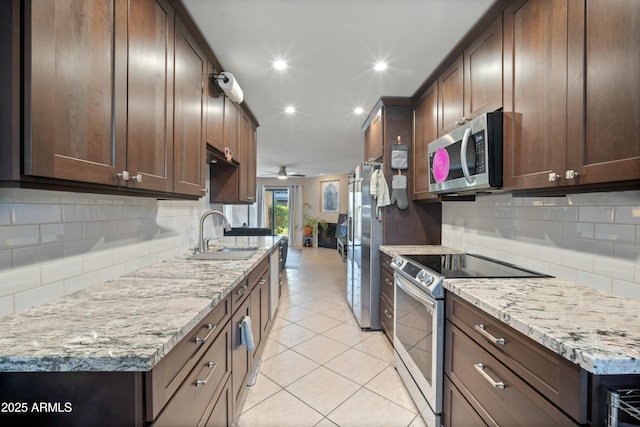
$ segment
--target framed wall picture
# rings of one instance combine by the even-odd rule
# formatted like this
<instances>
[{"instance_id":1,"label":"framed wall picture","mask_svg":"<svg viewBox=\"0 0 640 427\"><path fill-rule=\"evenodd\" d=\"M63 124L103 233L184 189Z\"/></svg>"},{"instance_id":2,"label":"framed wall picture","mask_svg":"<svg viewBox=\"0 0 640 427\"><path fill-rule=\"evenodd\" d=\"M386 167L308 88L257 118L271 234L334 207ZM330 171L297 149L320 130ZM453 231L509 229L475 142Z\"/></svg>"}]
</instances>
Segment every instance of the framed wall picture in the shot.
<instances>
[{"instance_id":1,"label":"framed wall picture","mask_svg":"<svg viewBox=\"0 0 640 427\"><path fill-rule=\"evenodd\" d=\"M321 198L321 212L332 212L339 213L340 187L340 180L334 180L332 181L321 181L321 186L320 190Z\"/></svg>"}]
</instances>

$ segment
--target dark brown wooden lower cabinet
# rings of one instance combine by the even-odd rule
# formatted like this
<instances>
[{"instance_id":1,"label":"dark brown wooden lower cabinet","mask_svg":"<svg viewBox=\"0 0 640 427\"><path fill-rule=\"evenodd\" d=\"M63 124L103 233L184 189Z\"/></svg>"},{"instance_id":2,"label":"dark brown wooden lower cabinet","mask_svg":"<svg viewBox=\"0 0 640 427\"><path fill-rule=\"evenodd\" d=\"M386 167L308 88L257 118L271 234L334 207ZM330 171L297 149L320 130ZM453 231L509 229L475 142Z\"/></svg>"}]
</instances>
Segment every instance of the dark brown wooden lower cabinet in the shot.
<instances>
[{"instance_id":1,"label":"dark brown wooden lower cabinet","mask_svg":"<svg viewBox=\"0 0 640 427\"><path fill-rule=\"evenodd\" d=\"M202 357L196 364L178 390L174 395L153 424L154 427L160 427L164 426L171 427L180 425L199 426L204 425L209 415L207 411L218 387L223 383L227 381L231 374L231 325L228 321L224 328Z\"/></svg>"},{"instance_id":2,"label":"dark brown wooden lower cabinet","mask_svg":"<svg viewBox=\"0 0 640 427\"><path fill-rule=\"evenodd\" d=\"M250 316L251 298L246 298L239 308L235 310L231 320L232 332L232 359L233 363L232 367L233 375L233 407L237 408L244 391L250 371L251 363L251 355L241 343L241 332L239 326L244 316Z\"/></svg>"},{"instance_id":3,"label":"dark brown wooden lower cabinet","mask_svg":"<svg viewBox=\"0 0 640 427\"><path fill-rule=\"evenodd\" d=\"M487 425L469 403L465 399L457 388L456 388L445 375L444 388L444 405L442 422L444 427L486 427Z\"/></svg>"},{"instance_id":4,"label":"dark brown wooden lower cabinet","mask_svg":"<svg viewBox=\"0 0 640 427\"><path fill-rule=\"evenodd\" d=\"M488 425L493 426L531 427L546 426L577 426L575 422L547 400L528 384L449 321L446 321L446 328L447 355L445 359L445 373L449 379Z\"/></svg>"},{"instance_id":5,"label":"dark brown wooden lower cabinet","mask_svg":"<svg viewBox=\"0 0 640 427\"><path fill-rule=\"evenodd\" d=\"M232 381L230 377L225 384L218 398L208 419L204 425L206 427L228 427L232 425L233 413Z\"/></svg>"}]
</instances>

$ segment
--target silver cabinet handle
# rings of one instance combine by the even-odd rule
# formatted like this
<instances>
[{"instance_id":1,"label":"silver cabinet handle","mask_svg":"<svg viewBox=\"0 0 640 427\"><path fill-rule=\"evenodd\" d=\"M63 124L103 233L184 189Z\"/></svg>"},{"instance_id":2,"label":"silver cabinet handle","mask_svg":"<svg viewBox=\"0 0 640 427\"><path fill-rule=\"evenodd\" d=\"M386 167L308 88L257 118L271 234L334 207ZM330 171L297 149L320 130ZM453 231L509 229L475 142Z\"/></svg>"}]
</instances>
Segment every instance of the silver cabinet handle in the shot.
<instances>
[{"instance_id":1,"label":"silver cabinet handle","mask_svg":"<svg viewBox=\"0 0 640 427\"><path fill-rule=\"evenodd\" d=\"M117 174L118 178L122 179L124 181L128 181L130 178L130 176L128 171L125 170Z\"/></svg>"},{"instance_id":2,"label":"silver cabinet handle","mask_svg":"<svg viewBox=\"0 0 640 427\"><path fill-rule=\"evenodd\" d=\"M211 336L218 326L210 323L209 323L204 326L204 327L210 331L207 334L204 338L198 337L195 338L194 341L197 344L202 344L206 342Z\"/></svg>"},{"instance_id":3,"label":"silver cabinet handle","mask_svg":"<svg viewBox=\"0 0 640 427\"><path fill-rule=\"evenodd\" d=\"M554 172L552 172L548 174L548 181L552 182L557 181L562 177L558 174Z\"/></svg>"},{"instance_id":4,"label":"silver cabinet handle","mask_svg":"<svg viewBox=\"0 0 640 427\"><path fill-rule=\"evenodd\" d=\"M141 173L137 173L137 174L132 176L131 179L135 182L142 182L143 178L143 175Z\"/></svg>"},{"instance_id":5,"label":"silver cabinet handle","mask_svg":"<svg viewBox=\"0 0 640 427\"><path fill-rule=\"evenodd\" d=\"M210 361L205 364L205 367L209 368L210 370L204 380L200 380L196 379L194 385L197 387L206 385L207 381L209 380L215 369L216 365L217 364L211 361Z\"/></svg>"},{"instance_id":6,"label":"silver cabinet handle","mask_svg":"<svg viewBox=\"0 0 640 427\"><path fill-rule=\"evenodd\" d=\"M572 179L576 179L579 175L579 174L577 171L573 170L567 170L565 173L565 178L568 180Z\"/></svg>"},{"instance_id":7,"label":"silver cabinet handle","mask_svg":"<svg viewBox=\"0 0 640 427\"><path fill-rule=\"evenodd\" d=\"M484 337L491 342L495 344L503 345L506 343L505 342L504 338L497 338L492 335L488 332L486 330L483 324L479 324L474 326L475 329Z\"/></svg>"},{"instance_id":8,"label":"silver cabinet handle","mask_svg":"<svg viewBox=\"0 0 640 427\"><path fill-rule=\"evenodd\" d=\"M385 310L383 311L386 317L390 319L391 319L394 317L390 314L389 313L387 309L383 309Z\"/></svg>"},{"instance_id":9,"label":"silver cabinet handle","mask_svg":"<svg viewBox=\"0 0 640 427\"><path fill-rule=\"evenodd\" d=\"M385 281L388 286L393 286L393 281L391 281L386 277L385 276Z\"/></svg>"},{"instance_id":10,"label":"silver cabinet handle","mask_svg":"<svg viewBox=\"0 0 640 427\"><path fill-rule=\"evenodd\" d=\"M236 293L238 296L242 296L244 293L244 291L250 286L247 284L245 284L241 289L236 292Z\"/></svg>"},{"instance_id":11,"label":"silver cabinet handle","mask_svg":"<svg viewBox=\"0 0 640 427\"><path fill-rule=\"evenodd\" d=\"M489 376L484 370L484 367L482 363L474 364L474 368L495 388L505 389L505 385L504 382L500 381L496 381Z\"/></svg>"}]
</instances>

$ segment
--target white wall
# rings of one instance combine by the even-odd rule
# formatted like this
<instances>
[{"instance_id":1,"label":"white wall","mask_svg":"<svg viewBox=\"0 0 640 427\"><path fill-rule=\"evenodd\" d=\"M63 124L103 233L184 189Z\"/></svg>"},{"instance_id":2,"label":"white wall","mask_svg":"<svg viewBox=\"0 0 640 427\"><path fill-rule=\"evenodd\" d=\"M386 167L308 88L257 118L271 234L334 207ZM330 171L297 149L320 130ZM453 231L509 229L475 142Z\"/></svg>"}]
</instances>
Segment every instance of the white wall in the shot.
<instances>
[{"instance_id":1,"label":"white wall","mask_svg":"<svg viewBox=\"0 0 640 427\"><path fill-rule=\"evenodd\" d=\"M0 317L46 302L52 299L117 277L140 268L186 253L188 249L197 245L200 214L212 208L221 209L220 205L210 205L206 196L197 201L167 200L161 201L151 198L9 188L0 188ZM222 232L220 218L213 217L216 223L207 221L205 231L207 236L220 236Z\"/></svg>"},{"instance_id":2,"label":"white wall","mask_svg":"<svg viewBox=\"0 0 640 427\"><path fill-rule=\"evenodd\" d=\"M509 195L492 195L477 197L476 202L444 202L442 240L443 245L493 257L545 273L629 298L640 299L640 191L576 194L563 197L516 197Z\"/></svg>"}]
</instances>

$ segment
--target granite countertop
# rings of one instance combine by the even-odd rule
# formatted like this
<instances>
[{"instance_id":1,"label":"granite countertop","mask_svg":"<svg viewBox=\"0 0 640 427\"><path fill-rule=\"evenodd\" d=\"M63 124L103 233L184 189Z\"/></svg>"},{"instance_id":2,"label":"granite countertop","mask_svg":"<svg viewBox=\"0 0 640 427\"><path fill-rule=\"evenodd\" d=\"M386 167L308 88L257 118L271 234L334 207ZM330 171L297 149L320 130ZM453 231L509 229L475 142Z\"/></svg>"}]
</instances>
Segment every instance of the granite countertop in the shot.
<instances>
[{"instance_id":1,"label":"granite countertop","mask_svg":"<svg viewBox=\"0 0 640 427\"><path fill-rule=\"evenodd\" d=\"M201 261L187 260L186 255L147 267L127 275L57 299L46 304L0 319L0 372L71 371L149 371L239 283L263 260L280 240L278 236L249 236L245 237L224 237L218 244L241 247L258 246L257 253L247 260Z\"/></svg>"},{"instance_id":2,"label":"granite countertop","mask_svg":"<svg viewBox=\"0 0 640 427\"><path fill-rule=\"evenodd\" d=\"M528 279L449 279L444 281L445 289L457 295L539 343L589 372L597 375L640 374L640 301L616 296L572 282L553 278L532 278ZM461 252L442 246L380 246L381 250L391 256L399 254L432 254Z\"/></svg>"}]
</instances>

